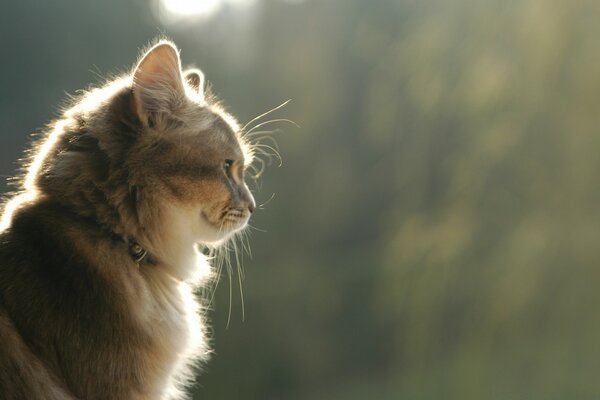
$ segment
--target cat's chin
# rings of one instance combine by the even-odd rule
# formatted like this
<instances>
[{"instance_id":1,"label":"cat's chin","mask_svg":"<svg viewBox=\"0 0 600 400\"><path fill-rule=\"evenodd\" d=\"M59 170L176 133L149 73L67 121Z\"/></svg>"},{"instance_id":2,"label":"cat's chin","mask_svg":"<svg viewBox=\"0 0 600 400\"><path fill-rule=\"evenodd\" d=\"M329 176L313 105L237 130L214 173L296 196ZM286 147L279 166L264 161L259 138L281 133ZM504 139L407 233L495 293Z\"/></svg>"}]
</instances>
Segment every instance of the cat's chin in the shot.
<instances>
[{"instance_id":1,"label":"cat's chin","mask_svg":"<svg viewBox=\"0 0 600 400\"><path fill-rule=\"evenodd\" d=\"M250 216L248 216L235 221L223 221L218 225L210 221L203 211L201 212L197 227L194 230L197 242L202 244L217 245L217 246L225 242L232 237L235 233L240 231L246 227Z\"/></svg>"},{"instance_id":2,"label":"cat's chin","mask_svg":"<svg viewBox=\"0 0 600 400\"><path fill-rule=\"evenodd\" d=\"M225 242L238 232L246 227L250 217L250 213L241 214L236 217L228 217L218 222L214 222L206 215L204 211L196 208L187 208L171 206L165 208L165 220L164 231L171 237L176 237L178 242L183 246L195 244L194 243L213 246L217 246Z\"/></svg>"}]
</instances>

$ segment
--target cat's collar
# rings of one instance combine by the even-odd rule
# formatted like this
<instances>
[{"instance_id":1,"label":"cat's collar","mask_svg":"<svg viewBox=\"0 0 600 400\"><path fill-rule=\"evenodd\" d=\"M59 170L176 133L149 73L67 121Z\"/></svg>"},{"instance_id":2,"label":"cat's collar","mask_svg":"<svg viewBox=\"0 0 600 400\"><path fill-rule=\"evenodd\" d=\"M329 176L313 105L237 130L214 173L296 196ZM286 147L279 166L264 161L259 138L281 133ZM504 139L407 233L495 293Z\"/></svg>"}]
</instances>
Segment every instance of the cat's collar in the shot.
<instances>
[{"instance_id":1,"label":"cat's collar","mask_svg":"<svg viewBox=\"0 0 600 400\"><path fill-rule=\"evenodd\" d=\"M133 260L138 264L144 260L147 257L148 253L146 249L145 249L134 240L130 238L128 245L128 247L129 253Z\"/></svg>"},{"instance_id":2,"label":"cat's collar","mask_svg":"<svg viewBox=\"0 0 600 400\"><path fill-rule=\"evenodd\" d=\"M140 245L135 239L130 238L128 241L128 250L129 254L132 259L138 266L143 263L152 265L157 264L153 257L149 254L147 250Z\"/></svg>"}]
</instances>

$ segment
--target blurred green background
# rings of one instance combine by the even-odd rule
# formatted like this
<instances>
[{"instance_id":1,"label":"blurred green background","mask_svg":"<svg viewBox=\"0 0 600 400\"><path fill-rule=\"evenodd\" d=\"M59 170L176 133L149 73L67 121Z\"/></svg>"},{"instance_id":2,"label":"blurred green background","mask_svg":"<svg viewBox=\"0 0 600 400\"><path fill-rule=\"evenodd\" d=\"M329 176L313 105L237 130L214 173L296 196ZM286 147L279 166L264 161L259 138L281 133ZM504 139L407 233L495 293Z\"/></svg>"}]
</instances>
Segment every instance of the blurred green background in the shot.
<instances>
[{"instance_id":1,"label":"blurred green background","mask_svg":"<svg viewBox=\"0 0 600 400\"><path fill-rule=\"evenodd\" d=\"M272 124L284 163L270 167L255 191L258 203L267 203L252 221L252 258L244 256L244 319L235 277L229 327L230 288L227 278L221 281L211 315L215 354L194 388L193 399L412 399L600 399L600 134L600 3L596 0L402 0L392 1L324 0L122 1L22 0L2 3L0 14L0 136L0 173L3 182L17 170L17 160L29 143L29 135L56 116L66 95L133 66L140 48L162 33L172 38L182 50L183 62L202 68L215 91L243 123L290 98L294 101L270 117L293 119L300 127Z\"/></svg>"}]
</instances>

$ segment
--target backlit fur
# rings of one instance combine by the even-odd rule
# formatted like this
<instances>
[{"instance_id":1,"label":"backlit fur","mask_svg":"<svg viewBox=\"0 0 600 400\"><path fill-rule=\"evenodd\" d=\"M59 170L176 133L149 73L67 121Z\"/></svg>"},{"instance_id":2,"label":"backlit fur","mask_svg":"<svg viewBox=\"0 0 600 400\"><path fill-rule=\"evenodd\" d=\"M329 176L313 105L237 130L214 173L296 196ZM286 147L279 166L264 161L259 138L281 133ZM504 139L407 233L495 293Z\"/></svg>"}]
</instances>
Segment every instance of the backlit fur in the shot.
<instances>
[{"instance_id":1,"label":"backlit fur","mask_svg":"<svg viewBox=\"0 0 600 400\"><path fill-rule=\"evenodd\" d=\"M5 205L0 236L0 394L2 400L145 399L184 399L183 389L192 377L191 366L208 357L203 310L192 291L212 278L206 257L197 250L197 243L222 243L246 225L255 204L242 175L252 160L252 147L245 141L234 118L204 95L203 78L199 70L182 71L178 51L171 42L161 41L147 51L131 73L83 95L51 127L34 148L21 191ZM147 257L137 264L129 251L132 240L147 251Z\"/></svg>"}]
</instances>

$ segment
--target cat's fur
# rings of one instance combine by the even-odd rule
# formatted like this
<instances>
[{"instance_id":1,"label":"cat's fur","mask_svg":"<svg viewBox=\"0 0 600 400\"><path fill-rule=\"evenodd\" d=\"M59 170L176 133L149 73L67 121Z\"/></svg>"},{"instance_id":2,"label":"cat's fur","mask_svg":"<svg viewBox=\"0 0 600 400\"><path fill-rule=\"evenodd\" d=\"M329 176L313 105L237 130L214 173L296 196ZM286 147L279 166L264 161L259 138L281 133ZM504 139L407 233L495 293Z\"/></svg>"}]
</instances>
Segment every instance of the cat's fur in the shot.
<instances>
[{"instance_id":1,"label":"cat's fur","mask_svg":"<svg viewBox=\"0 0 600 400\"><path fill-rule=\"evenodd\" d=\"M211 277L208 262L195 244L221 242L245 226L256 205L242 177L246 165L252 161L252 151L233 118L204 95L203 78L199 70L182 71L178 51L171 42L161 41L145 53L131 74L85 94L53 124L35 149L21 192L6 205L0 237L0 400L179 399L185 397L181 389L191 379L190 365L208 356L202 309L193 295L193 289Z\"/></svg>"}]
</instances>

